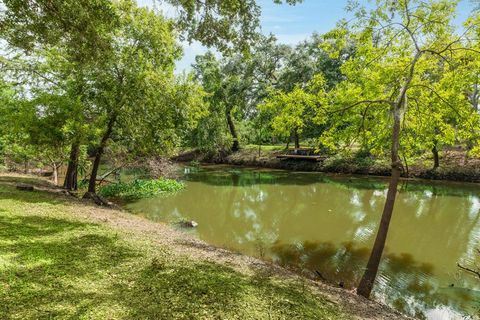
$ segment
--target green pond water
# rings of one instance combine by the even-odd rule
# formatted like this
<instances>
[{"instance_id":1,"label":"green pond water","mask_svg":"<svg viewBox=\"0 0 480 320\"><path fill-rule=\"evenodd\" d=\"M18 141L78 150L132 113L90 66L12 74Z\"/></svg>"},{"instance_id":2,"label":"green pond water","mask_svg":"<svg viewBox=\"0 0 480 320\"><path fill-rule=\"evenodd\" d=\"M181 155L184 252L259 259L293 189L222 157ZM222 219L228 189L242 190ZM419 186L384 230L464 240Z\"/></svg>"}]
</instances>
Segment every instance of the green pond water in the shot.
<instances>
[{"instance_id":1,"label":"green pond water","mask_svg":"<svg viewBox=\"0 0 480 320\"><path fill-rule=\"evenodd\" d=\"M128 210L156 221L177 222L184 219L197 221L199 225L193 232L208 243L265 259L299 271L318 271L329 282L336 284L342 282L346 289L352 288L358 283L372 246L386 195L387 179L319 174L218 166L208 166L199 168L184 168L183 179L186 184L186 189L173 195L144 199L128 204ZM373 298L407 314L428 319L462 319L467 315L475 319L480 312L480 279L458 269L457 262L470 266L475 266L480 240L480 187L472 184L403 181L401 185Z\"/></svg>"}]
</instances>

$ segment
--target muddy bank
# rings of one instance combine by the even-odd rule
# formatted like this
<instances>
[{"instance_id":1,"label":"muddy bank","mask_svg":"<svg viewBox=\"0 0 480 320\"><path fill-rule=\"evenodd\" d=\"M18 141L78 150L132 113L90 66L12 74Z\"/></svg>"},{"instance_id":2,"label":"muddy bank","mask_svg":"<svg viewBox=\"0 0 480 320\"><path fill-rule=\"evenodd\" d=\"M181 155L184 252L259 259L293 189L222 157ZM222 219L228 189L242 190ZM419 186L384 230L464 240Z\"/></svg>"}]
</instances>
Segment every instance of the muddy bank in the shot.
<instances>
[{"instance_id":1,"label":"muddy bank","mask_svg":"<svg viewBox=\"0 0 480 320\"><path fill-rule=\"evenodd\" d=\"M343 159L332 156L327 156L318 161L294 159L279 159L277 156L285 153L282 151L271 151L263 152L259 155L257 150L241 150L235 153L217 153L205 154L198 151L192 151L181 154L171 159L180 162L199 162L211 164L222 164L288 170L295 171L316 172L379 176L390 177L390 168L387 161L360 161L354 158ZM440 167L433 170L423 164L408 164L408 168L405 167L402 177L407 178L411 178L478 183L480 180L480 160L475 158L464 160L464 155L457 151L452 151L444 154L442 158L442 163Z\"/></svg>"}]
</instances>

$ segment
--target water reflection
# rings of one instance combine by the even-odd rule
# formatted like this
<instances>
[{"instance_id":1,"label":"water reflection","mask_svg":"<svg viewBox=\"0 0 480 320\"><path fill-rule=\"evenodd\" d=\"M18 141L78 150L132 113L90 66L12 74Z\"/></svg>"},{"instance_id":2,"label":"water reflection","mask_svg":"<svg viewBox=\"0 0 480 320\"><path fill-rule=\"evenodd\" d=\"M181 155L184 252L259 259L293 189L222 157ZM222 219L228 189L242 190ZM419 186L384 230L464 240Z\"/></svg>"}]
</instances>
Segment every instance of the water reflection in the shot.
<instances>
[{"instance_id":1,"label":"water reflection","mask_svg":"<svg viewBox=\"0 0 480 320\"><path fill-rule=\"evenodd\" d=\"M197 234L207 242L271 260L283 265L313 274L317 271L330 282L352 289L358 282L372 245L386 194L386 179L351 177L305 173L215 167L208 169L191 169L185 176L187 189L173 196L145 199L130 205L130 209L154 219L176 222L181 219L193 219L199 223ZM476 314L478 308L480 281L457 270L457 261L473 264L480 238L480 204L477 185L410 182L401 185L378 281L374 294L375 298L409 314L436 320L442 313L450 320L460 313Z\"/></svg>"}]
</instances>

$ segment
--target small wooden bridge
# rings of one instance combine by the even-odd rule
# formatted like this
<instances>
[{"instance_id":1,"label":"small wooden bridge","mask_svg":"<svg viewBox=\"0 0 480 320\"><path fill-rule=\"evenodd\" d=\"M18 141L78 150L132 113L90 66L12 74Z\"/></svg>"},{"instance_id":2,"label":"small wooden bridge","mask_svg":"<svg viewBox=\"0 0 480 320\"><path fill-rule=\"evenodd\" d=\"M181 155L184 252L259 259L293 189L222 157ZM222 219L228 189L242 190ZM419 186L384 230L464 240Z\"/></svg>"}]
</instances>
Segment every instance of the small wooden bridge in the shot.
<instances>
[{"instance_id":1,"label":"small wooden bridge","mask_svg":"<svg viewBox=\"0 0 480 320\"><path fill-rule=\"evenodd\" d=\"M294 159L303 160L320 161L324 159L326 157L316 154L315 153L315 149L311 148L298 148L296 149L292 149L287 151L287 154L279 155L278 154L277 158L282 159Z\"/></svg>"}]
</instances>

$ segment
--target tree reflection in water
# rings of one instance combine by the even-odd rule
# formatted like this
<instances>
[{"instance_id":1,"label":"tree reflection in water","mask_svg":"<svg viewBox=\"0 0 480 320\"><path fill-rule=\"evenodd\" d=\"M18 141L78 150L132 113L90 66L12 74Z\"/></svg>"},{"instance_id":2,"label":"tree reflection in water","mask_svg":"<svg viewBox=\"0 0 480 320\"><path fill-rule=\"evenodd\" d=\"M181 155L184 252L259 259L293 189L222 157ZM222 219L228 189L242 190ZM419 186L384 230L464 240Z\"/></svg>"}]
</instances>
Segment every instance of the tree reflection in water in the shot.
<instances>
[{"instance_id":1,"label":"tree reflection in water","mask_svg":"<svg viewBox=\"0 0 480 320\"><path fill-rule=\"evenodd\" d=\"M214 167L190 172L186 175L186 190L173 196L142 200L130 205L130 209L143 214L152 219L175 222L181 219L195 220L200 224L195 233L207 242L264 258L300 271L309 270L311 275L317 270L330 282L337 284L342 282L345 288L353 288L358 282L366 263L385 197L386 180L377 178L336 176L316 173L294 173L282 171L243 169L226 167ZM477 185L408 181L401 186L374 297L409 314L420 316L443 306L469 313L476 312L480 280L457 272L456 263L460 261L473 266L473 252L480 242L480 202Z\"/></svg>"},{"instance_id":2,"label":"tree reflection in water","mask_svg":"<svg viewBox=\"0 0 480 320\"><path fill-rule=\"evenodd\" d=\"M425 318L425 310L434 309L440 305L449 306L455 309L466 310L473 314L477 311L475 307L480 297L480 292L463 288L458 288L450 285L442 287L435 277L434 268L432 264L417 262L412 255L406 253L400 254L385 253L381 267L379 285L374 294L376 298L404 313L419 318ZM316 243L307 241L301 244L289 244L275 243L271 248L271 259L278 264L303 273L313 275L318 271L325 280L334 285L342 284L346 289L352 289L356 287L362 275L364 267L369 255L369 248L365 247L358 248L351 242L336 246L332 242Z\"/></svg>"}]
</instances>

